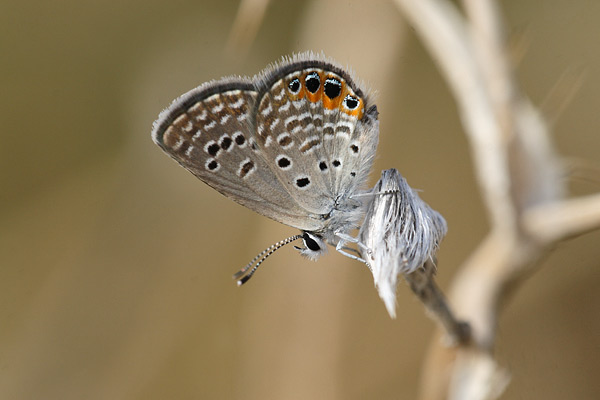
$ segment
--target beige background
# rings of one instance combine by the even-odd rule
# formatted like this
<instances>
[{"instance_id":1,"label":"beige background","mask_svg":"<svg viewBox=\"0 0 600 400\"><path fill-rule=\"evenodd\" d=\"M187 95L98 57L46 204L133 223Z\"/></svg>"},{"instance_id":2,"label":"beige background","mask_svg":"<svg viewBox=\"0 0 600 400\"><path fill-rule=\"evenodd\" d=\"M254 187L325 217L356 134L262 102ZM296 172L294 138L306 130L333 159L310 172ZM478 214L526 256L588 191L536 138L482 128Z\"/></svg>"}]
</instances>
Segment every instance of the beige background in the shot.
<instances>
[{"instance_id":1,"label":"beige background","mask_svg":"<svg viewBox=\"0 0 600 400\"><path fill-rule=\"evenodd\" d=\"M381 128L379 155L372 176L373 184L382 169L396 167L433 207L445 215L450 229L439 254L439 281L443 288L486 231L485 217L455 106L434 65L392 4L385 2L273 2L251 47L232 56L223 51L237 10L237 1L94 1L29 2L5 0L0 5L1 93L0 206L0 399L369 399L416 398L420 367L433 326L404 283L399 289L397 320L390 320L365 267L332 252L316 264L303 259L290 246L272 256L248 285L238 289L229 277L263 248L296 232L242 208L207 187L162 154L149 138L152 121L174 97L207 80L231 74L253 74L287 53L309 49L321 51L348 65L378 93ZM561 244L538 272L515 293L500 321L498 348L500 360L514 375L504 399L591 399L600 397L600 231ZM557 150L571 160L588 160L595 169L584 179L570 180L574 195L598 191L600 184L600 50L600 3L593 0L502 1L514 47L519 49L519 80L536 104L548 104ZM564 90L549 96L559 80L569 90L580 76L585 80L567 108L557 116Z\"/></svg>"}]
</instances>

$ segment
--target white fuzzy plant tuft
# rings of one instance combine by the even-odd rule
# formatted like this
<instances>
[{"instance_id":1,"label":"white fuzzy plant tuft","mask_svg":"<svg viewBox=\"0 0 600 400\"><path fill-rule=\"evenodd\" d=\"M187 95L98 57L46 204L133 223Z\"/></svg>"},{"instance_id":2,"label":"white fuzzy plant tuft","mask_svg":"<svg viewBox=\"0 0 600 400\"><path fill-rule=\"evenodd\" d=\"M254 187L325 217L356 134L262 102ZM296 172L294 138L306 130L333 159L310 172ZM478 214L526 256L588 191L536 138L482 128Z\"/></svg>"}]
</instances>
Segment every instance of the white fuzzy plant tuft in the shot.
<instances>
[{"instance_id":1,"label":"white fuzzy plant tuft","mask_svg":"<svg viewBox=\"0 0 600 400\"><path fill-rule=\"evenodd\" d=\"M358 238L361 245L361 256L370 264L377 289L391 317L395 319L396 291L399 276L413 273L428 261L434 261L434 257L440 243L447 231L446 221L439 213L429 207L408 184L396 169L382 171L382 176L372 190L372 196Z\"/></svg>"}]
</instances>

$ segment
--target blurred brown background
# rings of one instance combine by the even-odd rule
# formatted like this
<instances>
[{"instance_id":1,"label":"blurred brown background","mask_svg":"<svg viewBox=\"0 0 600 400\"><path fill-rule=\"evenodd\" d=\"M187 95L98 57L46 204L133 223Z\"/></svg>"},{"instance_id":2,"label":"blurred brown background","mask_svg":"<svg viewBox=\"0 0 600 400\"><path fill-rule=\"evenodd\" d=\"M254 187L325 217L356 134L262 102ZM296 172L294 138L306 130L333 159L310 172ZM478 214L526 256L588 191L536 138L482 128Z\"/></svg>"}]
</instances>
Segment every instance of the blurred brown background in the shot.
<instances>
[{"instance_id":1,"label":"blurred brown background","mask_svg":"<svg viewBox=\"0 0 600 400\"><path fill-rule=\"evenodd\" d=\"M382 169L396 167L428 203L445 215L450 228L439 255L439 280L442 288L488 229L464 137L453 101L433 64L395 7L387 1L272 2L250 48L233 54L224 50L238 8L238 1L67 1L55 2L4 0L0 6L1 94L0 200L0 399L413 399L417 393L419 370L434 326L403 283L399 289L397 321L390 319L375 290L368 269L332 251L317 263L308 262L288 246L271 257L248 285L237 289L230 276L263 248L296 232L242 208L204 185L165 156L150 140L151 123L172 99L202 82L232 74L252 75L283 55L308 49L320 51L349 66L378 93L381 128L379 154L372 176L373 184ZM500 360L514 375L504 399L591 399L600 397L600 231L558 246L537 273L516 292L501 318L498 345ZM556 147L561 154L600 166L600 24L600 3L594 0L502 1L511 39L525 51L519 61L519 80L536 104L543 104L555 85L566 76L584 77L583 84L560 116L551 106ZM598 172L591 181L571 181L574 195L599 190Z\"/></svg>"}]
</instances>

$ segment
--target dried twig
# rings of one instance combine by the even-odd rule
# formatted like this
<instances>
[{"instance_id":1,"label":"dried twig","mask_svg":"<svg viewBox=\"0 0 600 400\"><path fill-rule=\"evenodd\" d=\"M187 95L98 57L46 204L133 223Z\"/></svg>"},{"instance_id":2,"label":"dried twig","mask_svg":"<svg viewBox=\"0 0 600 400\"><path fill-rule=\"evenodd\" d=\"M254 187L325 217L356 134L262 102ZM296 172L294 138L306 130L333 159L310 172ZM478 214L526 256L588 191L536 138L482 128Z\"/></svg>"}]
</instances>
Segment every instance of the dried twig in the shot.
<instances>
[{"instance_id":1,"label":"dried twig","mask_svg":"<svg viewBox=\"0 0 600 400\"><path fill-rule=\"evenodd\" d=\"M270 1L268 0L241 0L227 43L226 49L230 54L238 56L247 52L255 38L264 18L265 13Z\"/></svg>"},{"instance_id":2,"label":"dried twig","mask_svg":"<svg viewBox=\"0 0 600 400\"><path fill-rule=\"evenodd\" d=\"M471 339L470 326L466 322L458 320L452 312L445 297L440 289L435 282L434 277L436 266L432 260L428 260L422 267L409 274L405 274L404 277L409 284L413 292L425 306L428 312L440 325L444 332L444 341L447 346L454 346L460 344L467 345Z\"/></svg>"}]
</instances>

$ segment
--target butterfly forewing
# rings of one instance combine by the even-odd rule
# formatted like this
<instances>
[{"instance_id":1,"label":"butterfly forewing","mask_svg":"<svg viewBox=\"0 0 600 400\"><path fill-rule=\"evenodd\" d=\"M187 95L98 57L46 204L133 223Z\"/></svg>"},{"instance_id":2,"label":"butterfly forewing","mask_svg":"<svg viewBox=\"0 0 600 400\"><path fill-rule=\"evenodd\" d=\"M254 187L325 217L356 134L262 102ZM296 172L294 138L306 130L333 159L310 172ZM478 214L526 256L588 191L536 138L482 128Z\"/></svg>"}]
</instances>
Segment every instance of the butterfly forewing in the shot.
<instances>
[{"instance_id":1,"label":"butterfly forewing","mask_svg":"<svg viewBox=\"0 0 600 400\"><path fill-rule=\"evenodd\" d=\"M255 211L278 221L302 229L313 230L320 226L317 221L306 217L306 211L297 205L289 201L289 195L269 167L256 143L254 132L251 126L251 115L257 93L251 84L243 81L233 83L229 78L221 81L201 86L182 96L163 112L155 124L153 134L154 141L174 159L200 179L226 196Z\"/></svg>"}]
</instances>

